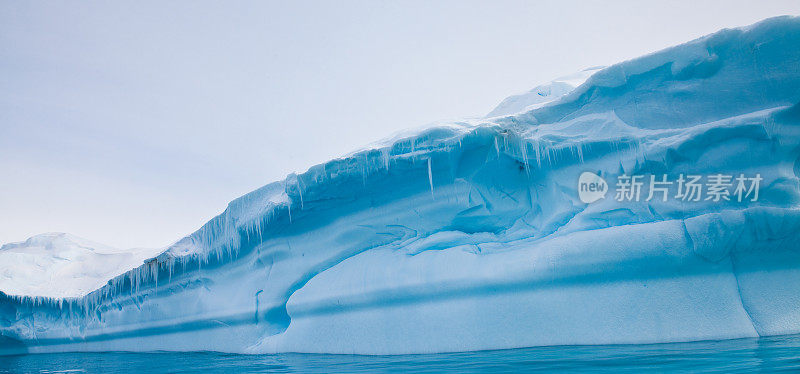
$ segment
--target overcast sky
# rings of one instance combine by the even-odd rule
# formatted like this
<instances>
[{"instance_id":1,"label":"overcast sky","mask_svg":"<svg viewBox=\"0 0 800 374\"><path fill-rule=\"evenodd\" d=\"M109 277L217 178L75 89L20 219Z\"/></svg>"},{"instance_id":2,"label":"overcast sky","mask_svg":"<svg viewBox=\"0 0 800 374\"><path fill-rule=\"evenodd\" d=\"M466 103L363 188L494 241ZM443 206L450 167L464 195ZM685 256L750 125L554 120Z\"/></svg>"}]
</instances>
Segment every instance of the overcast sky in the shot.
<instances>
[{"instance_id":1,"label":"overcast sky","mask_svg":"<svg viewBox=\"0 0 800 374\"><path fill-rule=\"evenodd\" d=\"M0 1L0 243L19 241L41 232L66 232L119 247L162 247L184 236L224 209L227 202L251 190L404 129L439 120L486 114L506 96L527 90L542 82L591 66L612 64L710 33L721 28L746 25L771 16L799 13L798 1L691 1L658 3L637 1L599 2L484 1L242 2L172 1L168 2Z\"/></svg>"}]
</instances>

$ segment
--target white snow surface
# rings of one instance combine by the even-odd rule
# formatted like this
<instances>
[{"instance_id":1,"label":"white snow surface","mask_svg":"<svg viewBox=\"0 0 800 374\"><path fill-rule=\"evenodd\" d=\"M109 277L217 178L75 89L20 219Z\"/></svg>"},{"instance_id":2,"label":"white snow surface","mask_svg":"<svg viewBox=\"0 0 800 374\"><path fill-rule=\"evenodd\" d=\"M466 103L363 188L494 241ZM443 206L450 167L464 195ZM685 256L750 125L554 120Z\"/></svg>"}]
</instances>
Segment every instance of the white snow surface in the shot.
<instances>
[{"instance_id":1,"label":"white snow surface","mask_svg":"<svg viewBox=\"0 0 800 374\"><path fill-rule=\"evenodd\" d=\"M529 111L541 107L558 99L569 93L582 84L595 73L603 69L603 66L598 66L585 69L575 73L557 78L547 83L537 86L529 91L521 94L511 96L502 101L499 105L490 112L486 117L493 117L513 114L525 111Z\"/></svg>"},{"instance_id":2,"label":"white snow surface","mask_svg":"<svg viewBox=\"0 0 800 374\"><path fill-rule=\"evenodd\" d=\"M111 279L143 264L145 260L159 254L164 249L149 249L141 248L122 250L64 233L46 233L31 237L25 241L6 244L0 247L0 291L10 295L23 295L56 298L72 298L82 296L103 286Z\"/></svg>"}]
</instances>

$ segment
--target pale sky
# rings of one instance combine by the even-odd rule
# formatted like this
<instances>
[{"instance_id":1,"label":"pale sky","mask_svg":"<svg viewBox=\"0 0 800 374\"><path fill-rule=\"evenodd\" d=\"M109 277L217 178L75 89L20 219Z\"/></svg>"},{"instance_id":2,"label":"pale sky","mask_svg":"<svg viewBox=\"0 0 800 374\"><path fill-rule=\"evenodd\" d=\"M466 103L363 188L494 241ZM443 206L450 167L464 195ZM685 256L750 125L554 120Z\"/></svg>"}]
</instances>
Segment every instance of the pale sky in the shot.
<instances>
[{"instance_id":1,"label":"pale sky","mask_svg":"<svg viewBox=\"0 0 800 374\"><path fill-rule=\"evenodd\" d=\"M0 1L0 243L19 241L42 232L66 232L121 248L165 246L192 232L226 207L227 202L249 191L402 130L441 120L486 114L505 97L590 66L607 65L699 37L722 28L747 25L771 16L800 13L798 1L720 1L642 2L505 1L215 2L193 0L164 2Z\"/></svg>"}]
</instances>

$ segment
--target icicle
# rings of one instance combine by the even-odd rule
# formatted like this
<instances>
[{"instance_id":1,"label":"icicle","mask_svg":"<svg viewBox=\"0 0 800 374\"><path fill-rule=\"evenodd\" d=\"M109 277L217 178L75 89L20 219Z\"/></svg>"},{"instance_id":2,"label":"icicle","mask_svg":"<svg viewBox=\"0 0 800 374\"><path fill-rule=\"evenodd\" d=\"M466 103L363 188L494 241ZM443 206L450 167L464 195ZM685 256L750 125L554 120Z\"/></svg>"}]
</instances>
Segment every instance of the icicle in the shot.
<instances>
[{"instance_id":1,"label":"icicle","mask_svg":"<svg viewBox=\"0 0 800 374\"><path fill-rule=\"evenodd\" d=\"M527 175L530 176L529 161L528 163L527 148L528 142L520 138L520 146L521 154L523 161L524 168L526 172Z\"/></svg>"},{"instance_id":2,"label":"icicle","mask_svg":"<svg viewBox=\"0 0 800 374\"><path fill-rule=\"evenodd\" d=\"M364 162L360 165L362 177L362 187L366 187L366 183L368 171L368 158L366 152L364 155Z\"/></svg>"},{"instance_id":3,"label":"icicle","mask_svg":"<svg viewBox=\"0 0 800 374\"><path fill-rule=\"evenodd\" d=\"M432 199L434 196L434 189L432 175L431 158L428 158L427 162L428 170L428 174L430 187Z\"/></svg>"},{"instance_id":4,"label":"icicle","mask_svg":"<svg viewBox=\"0 0 800 374\"><path fill-rule=\"evenodd\" d=\"M301 210L304 209L304 204L302 187L301 185L299 175L297 178L297 186L298 188L301 205Z\"/></svg>"}]
</instances>

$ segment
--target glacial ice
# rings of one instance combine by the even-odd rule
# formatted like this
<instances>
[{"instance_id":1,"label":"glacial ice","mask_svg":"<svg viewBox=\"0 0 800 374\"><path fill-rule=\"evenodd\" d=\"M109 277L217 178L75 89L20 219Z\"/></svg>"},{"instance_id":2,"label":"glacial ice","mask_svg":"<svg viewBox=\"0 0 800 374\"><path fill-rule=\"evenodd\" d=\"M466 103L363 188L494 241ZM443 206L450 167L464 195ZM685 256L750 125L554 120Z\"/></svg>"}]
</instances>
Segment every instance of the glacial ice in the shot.
<instances>
[{"instance_id":1,"label":"glacial ice","mask_svg":"<svg viewBox=\"0 0 800 374\"><path fill-rule=\"evenodd\" d=\"M552 81L534 88L527 92L509 97L504 100L486 116L491 117L514 114L525 111L536 109L556 100L569 93L582 84L595 73L605 67L599 66L585 69L579 72L557 78Z\"/></svg>"},{"instance_id":2,"label":"glacial ice","mask_svg":"<svg viewBox=\"0 0 800 374\"><path fill-rule=\"evenodd\" d=\"M591 73L584 84L552 94L559 97L542 103L512 98L485 118L440 125L317 165L236 199L221 214L142 265L117 276L87 295L75 297L0 294L0 352L207 350L250 353L299 352L394 354L509 348L543 345L647 343L736 338L800 333L800 48L800 18L776 17L745 28L730 29ZM759 200L663 200L616 201L613 189L602 199L587 205L579 201L577 179L584 172L596 173L613 188L620 175L643 175L760 175Z\"/></svg>"},{"instance_id":3,"label":"glacial ice","mask_svg":"<svg viewBox=\"0 0 800 374\"><path fill-rule=\"evenodd\" d=\"M71 298L83 296L103 286L110 279L142 264L148 259L162 252L163 249L136 248L122 250L64 233L47 233L32 237L23 242L5 244L0 249L0 291L10 295L32 295L53 298Z\"/></svg>"}]
</instances>

